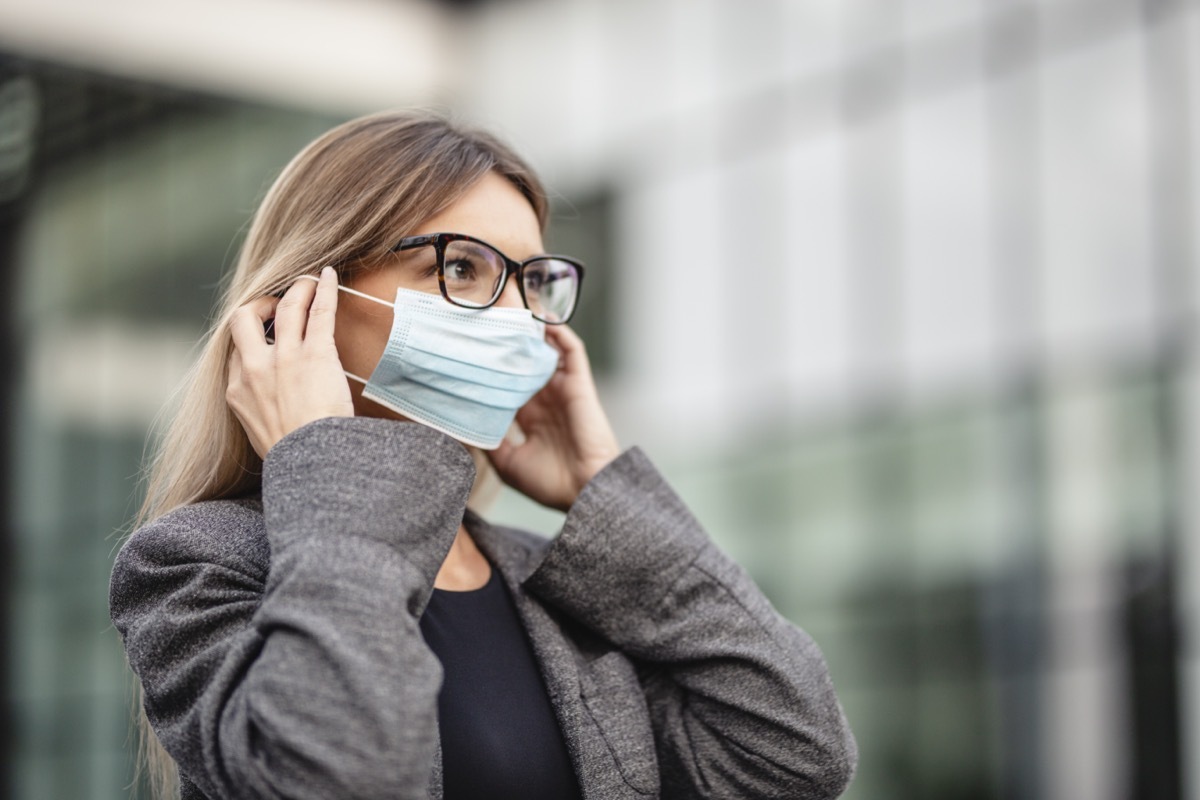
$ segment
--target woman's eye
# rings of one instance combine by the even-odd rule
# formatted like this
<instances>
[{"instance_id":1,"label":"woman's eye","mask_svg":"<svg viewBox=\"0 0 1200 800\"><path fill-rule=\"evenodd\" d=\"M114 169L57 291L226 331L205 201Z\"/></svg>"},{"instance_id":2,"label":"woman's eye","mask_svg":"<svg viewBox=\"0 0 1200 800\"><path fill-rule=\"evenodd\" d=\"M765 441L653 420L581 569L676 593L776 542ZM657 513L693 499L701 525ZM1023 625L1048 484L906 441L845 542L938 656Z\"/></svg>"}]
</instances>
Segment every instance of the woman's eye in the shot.
<instances>
[{"instance_id":1,"label":"woman's eye","mask_svg":"<svg viewBox=\"0 0 1200 800\"><path fill-rule=\"evenodd\" d=\"M466 260L457 260L453 261L448 261L445 266L445 276L447 280L457 282L466 282L474 279L476 272L474 265L470 262Z\"/></svg>"}]
</instances>

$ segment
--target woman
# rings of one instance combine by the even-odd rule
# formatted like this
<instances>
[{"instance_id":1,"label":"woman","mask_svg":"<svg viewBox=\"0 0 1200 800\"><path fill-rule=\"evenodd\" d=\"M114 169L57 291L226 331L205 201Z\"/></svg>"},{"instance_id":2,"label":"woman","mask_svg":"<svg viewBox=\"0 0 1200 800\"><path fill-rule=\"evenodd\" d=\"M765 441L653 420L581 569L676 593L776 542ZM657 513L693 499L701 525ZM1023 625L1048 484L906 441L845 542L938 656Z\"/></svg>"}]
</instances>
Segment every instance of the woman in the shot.
<instances>
[{"instance_id":1,"label":"woman","mask_svg":"<svg viewBox=\"0 0 1200 800\"><path fill-rule=\"evenodd\" d=\"M544 192L530 168L496 139L421 113L380 113L341 125L310 144L284 170L258 209L218 315L151 468L147 500L113 567L110 610L142 689L149 762L160 792L178 787L184 798L821 798L840 795L854 770L856 750L821 655L811 638L779 616L740 568L721 553L637 447L621 452L599 403L583 343L566 326L582 284L582 265L566 257L543 257ZM563 529L553 541L488 523L474 511L492 469L501 480L540 503L567 512Z\"/></svg>"}]
</instances>

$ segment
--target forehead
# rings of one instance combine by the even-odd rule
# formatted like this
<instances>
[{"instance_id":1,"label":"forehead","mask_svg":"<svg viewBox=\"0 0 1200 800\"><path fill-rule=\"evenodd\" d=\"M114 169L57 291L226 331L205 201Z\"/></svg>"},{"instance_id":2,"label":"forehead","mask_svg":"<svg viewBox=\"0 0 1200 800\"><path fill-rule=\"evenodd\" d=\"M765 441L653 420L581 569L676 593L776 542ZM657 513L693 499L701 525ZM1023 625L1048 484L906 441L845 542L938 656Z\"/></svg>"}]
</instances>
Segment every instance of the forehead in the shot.
<instances>
[{"instance_id":1,"label":"forehead","mask_svg":"<svg viewBox=\"0 0 1200 800\"><path fill-rule=\"evenodd\" d=\"M479 238L495 246L511 258L519 260L544 252L539 223L534 209L519 189L507 179L495 172L489 172L452 205L422 223L412 234L444 232L462 233Z\"/></svg>"}]
</instances>

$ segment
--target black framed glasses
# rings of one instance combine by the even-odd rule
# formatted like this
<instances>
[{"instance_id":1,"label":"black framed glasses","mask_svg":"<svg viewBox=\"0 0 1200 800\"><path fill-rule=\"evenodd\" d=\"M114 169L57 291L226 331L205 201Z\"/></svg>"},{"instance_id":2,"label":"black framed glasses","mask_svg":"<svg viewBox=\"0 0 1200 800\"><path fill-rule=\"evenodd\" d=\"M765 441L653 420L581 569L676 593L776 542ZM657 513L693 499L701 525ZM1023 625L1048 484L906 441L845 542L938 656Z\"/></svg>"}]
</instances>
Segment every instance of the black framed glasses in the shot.
<instances>
[{"instance_id":1,"label":"black framed glasses","mask_svg":"<svg viewBox=\"0 0 1200 800\"><path fill-rule=\"evenodd\" d=\"M549 324L567 323L576 309L584 273L584 264L574 259L557 255L538 255L522 261L512 260L488 243L469 235L444 232L406 237L391 249L392 253L431 245L435 250L438 281L441 294L451 304L469 308L488 308L499 299L510 275L516 275L523 303L535 318Z\"/></svg>"}]
</instances>

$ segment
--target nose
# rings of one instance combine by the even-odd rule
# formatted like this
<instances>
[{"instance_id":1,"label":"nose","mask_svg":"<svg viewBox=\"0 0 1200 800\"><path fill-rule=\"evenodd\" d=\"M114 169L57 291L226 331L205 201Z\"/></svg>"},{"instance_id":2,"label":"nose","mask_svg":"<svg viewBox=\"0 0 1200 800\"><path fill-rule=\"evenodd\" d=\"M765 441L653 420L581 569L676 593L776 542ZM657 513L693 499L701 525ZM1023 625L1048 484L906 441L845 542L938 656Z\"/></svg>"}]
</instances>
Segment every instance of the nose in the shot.
<instances>
[{"instance_id":1,"label":"nose","mask_svg":"<svg viewBox=\"0 0 1200 800\"><path fill-rule=\"evenodd\" d=\"M506 276L507 277L505 285L500 295L495 304L496 306L512 308L525 308L520 292L518 275L514 272Z\"/></svg>"}]
</instances>

